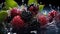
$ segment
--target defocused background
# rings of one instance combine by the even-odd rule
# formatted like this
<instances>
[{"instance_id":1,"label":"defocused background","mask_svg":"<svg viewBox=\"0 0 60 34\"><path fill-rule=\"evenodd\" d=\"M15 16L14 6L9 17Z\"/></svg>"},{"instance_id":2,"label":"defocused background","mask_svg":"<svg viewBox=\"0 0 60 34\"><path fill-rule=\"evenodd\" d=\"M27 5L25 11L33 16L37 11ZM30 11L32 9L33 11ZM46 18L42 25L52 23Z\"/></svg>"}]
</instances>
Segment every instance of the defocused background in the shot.
<instances>
[{"instance_id":1,"label":"defocused background","mask_svg":"<svg viewBox=\"0 0 60 34\"><path fill-rule=\"evenodd\" d=\"M60 1L58 0L37 0L39 4L41 1L42 3L47 5L50 4L57 6L60 6L60 2L59 4ZM18 4L22 4L22 0L15 0ZM24 3L27 4L28 0L24 0ZM6 0L0 0L0 3L4 2Z\"/></svg>"}]
</instances>

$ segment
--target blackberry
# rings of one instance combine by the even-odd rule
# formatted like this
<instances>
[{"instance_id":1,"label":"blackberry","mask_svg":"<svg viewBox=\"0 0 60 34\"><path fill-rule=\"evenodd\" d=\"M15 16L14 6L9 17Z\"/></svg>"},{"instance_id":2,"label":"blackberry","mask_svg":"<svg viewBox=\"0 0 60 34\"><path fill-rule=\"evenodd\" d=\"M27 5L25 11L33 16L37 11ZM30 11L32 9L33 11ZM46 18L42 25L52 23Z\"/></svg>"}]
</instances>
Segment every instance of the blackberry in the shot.
<instances>
[{"instance_id":1,"label":"blackberry","mask_svg":"<svg viewBox=\"0 0 60 34\"><path fill-rule=\"evenodd\" d=\"M29 21L30 21L32 17L32 13L29 11L25 12L27 11L23 11L21 15L22 19L28 22Z\"/></svg>"},{"instance_id":2,"label":"blackberry","mask_svg":"<svg viewBox=\"0 0 60 34\"><path fill-rule=\"evenodd\" d=\"M36 25L37 27L39 24L39 23L36 18L32 18L30 22L31 27L32 26Z\"/></svg>"},{"instance_id":3,"label":"blackberry","mask_svg":"<svg viewBox=\"0 0 60 34\"><path fill-rule=\"evenodd\" d=\"M26 34L34 34L29 32L33 31L37 31L37 34L40 34L40 26L38 25L40 25L38 21L36 20L38 19L32 18L30 22L28 23L30 24L28 27L27 26L25 31L28 33Z\"/></svg>"}]
</instances>

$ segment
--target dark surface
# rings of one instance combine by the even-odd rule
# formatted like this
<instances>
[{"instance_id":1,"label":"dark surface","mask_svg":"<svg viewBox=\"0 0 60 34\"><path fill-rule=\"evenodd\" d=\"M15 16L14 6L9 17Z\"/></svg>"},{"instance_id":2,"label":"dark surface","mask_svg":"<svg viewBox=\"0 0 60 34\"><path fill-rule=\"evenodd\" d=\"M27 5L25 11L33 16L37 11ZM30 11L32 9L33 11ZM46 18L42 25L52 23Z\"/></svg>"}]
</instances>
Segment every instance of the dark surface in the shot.
<instances>
[{"instance_id":1,"label":"dark surface","mask_svg":"<svg viewBox=\"0 0 60 34\"><path fill-rule=\"evenodd\" d=\"M60 7L60 1L58 0L36 0L39 2L37 3L44 2L42 3L47 5L50 4L58 6L59 5ZM22 0L15 0L18 4L22 4ZM28 0L24 0L24 3L27 4ZM4 2L4 0L0 0L0 3Z\"/></svg>"}]
</instances>

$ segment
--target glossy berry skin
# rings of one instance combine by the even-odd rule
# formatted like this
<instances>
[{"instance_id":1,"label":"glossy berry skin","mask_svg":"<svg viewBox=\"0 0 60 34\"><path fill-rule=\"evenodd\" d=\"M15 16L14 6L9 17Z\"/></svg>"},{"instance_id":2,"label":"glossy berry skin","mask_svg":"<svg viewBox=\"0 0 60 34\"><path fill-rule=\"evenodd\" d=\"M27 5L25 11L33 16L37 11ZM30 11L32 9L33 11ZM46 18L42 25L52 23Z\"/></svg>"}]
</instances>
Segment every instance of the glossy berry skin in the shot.
<instances>
[{"instance_id":1,"label":"glossy berry skin","mask_svg":"<svg viewBox=\"0 0 60 34\"><path fill-rule=\"evenodd\" d=\"M53 10L50 12L49 12L48 16L49 22L52 22L54 17L56 17L58 13L57 11Z\"/></svg>"},{"instance_id":2,"label":"glossy berry skin","mask_svg":"<svg viewBox=\"0 0 60 34\"><path fill-rule=\"evenodd\" d=\"M13 27L14 28L18 29L24 27L24 22L21 18L20 16L16 16L11 20L11 24Z\"/></svg>"},{"instance_id":3,"label":"glossy berry skin","mask_svg":"<svg viewBox=\"0 0 60 34\"><path fill-rule=\"evenodd\" d=\"M24 21L30 21L30 20L32 17L32 13L29 11L25 12L27 11L23 11L21 15L21 16Z\"/></svg>"},{"instance_id":4,"label":"glossy berry skin","mask_svg":"<svg viewBox=\"0 0 60 34\"><path fill-rule=\"evenodd\" d=\"M32 11L34 10L34 7L32 6L30 6L29 10Z\"/></svg>"},{"instance_id":5,"label":"glossy berry skin","mask_svg":"<svg viewBox=\"0 0 60 34\"><path fill-rule=\"evenodd\" d=\"M57 11L53 10L50 12L49 12L48 16L50 16L54 18L58 13Z\"/></svg>"},{"instance_id":6,"label":"glossy berry skin","mask_svg":"<svg viewBox=\"0 0 60 34\"><path fill-rule=\"evenodd\" d=\"M60 22L60 14L59 12L55 18L55 20Z\"/></svg>"},{"instance_id":7,"label":"glossy berry skin","mask_svg":"<svg viewBox=\"0 0 60 34\"><path fill-rule=\"evenodd\" d=\"M35 6L33 5L29 7L29 11L31 11L35 16L37 14L39 9L38 6Z\"/></svg>"},{"instance_id":8,"label":"glossy berry skin","mask_svg":"<svg viewBox=\"0 0 60 34\"><path fill-rule=\"evenodd\" d=\"M39 7L38 6L34 6L34 11L36 15L38 13Z\"/></svg>"},{"instance_id":9,"label":"glossy berry skin","mask_svg":"<svg viewBox=\"0 0 60 34\"><path fill-rule=\"evenodd\" d=\"M42 15L40 16L38 16L38 20L41 25L42 26L46 25L48 21L46 17L47 16Z\"/></svg>"},{"instance_id":10,"label":"glossy berry skin","mask_svg":"<svg viewBox=\"0 0 60 34\"><path fill-rule=\"evenodd\" d=\"M21 11L17 8L13 8L11 11L11 17L13 17L21 14Z\"/></svg>"}]
</instances>

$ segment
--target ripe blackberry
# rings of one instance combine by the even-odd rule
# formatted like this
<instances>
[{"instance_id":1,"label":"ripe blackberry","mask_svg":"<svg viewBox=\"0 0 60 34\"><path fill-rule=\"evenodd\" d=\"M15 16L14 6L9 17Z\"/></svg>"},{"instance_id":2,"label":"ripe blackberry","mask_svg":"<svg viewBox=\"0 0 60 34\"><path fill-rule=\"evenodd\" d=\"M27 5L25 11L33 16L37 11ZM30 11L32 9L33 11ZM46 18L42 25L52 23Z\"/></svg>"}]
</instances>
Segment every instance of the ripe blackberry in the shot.
<instances>
[{"instance_id":1,"label":"ripe blackberry","mask_svg":"<svg viewBox=\"0 0 60 34\"><path fill-rule=\"evenodd\" d=\"M22 19L26 21L30 21L32 17L32 13L29 11L23 11L21 15Z\"/></svg>"}]
</instances>

